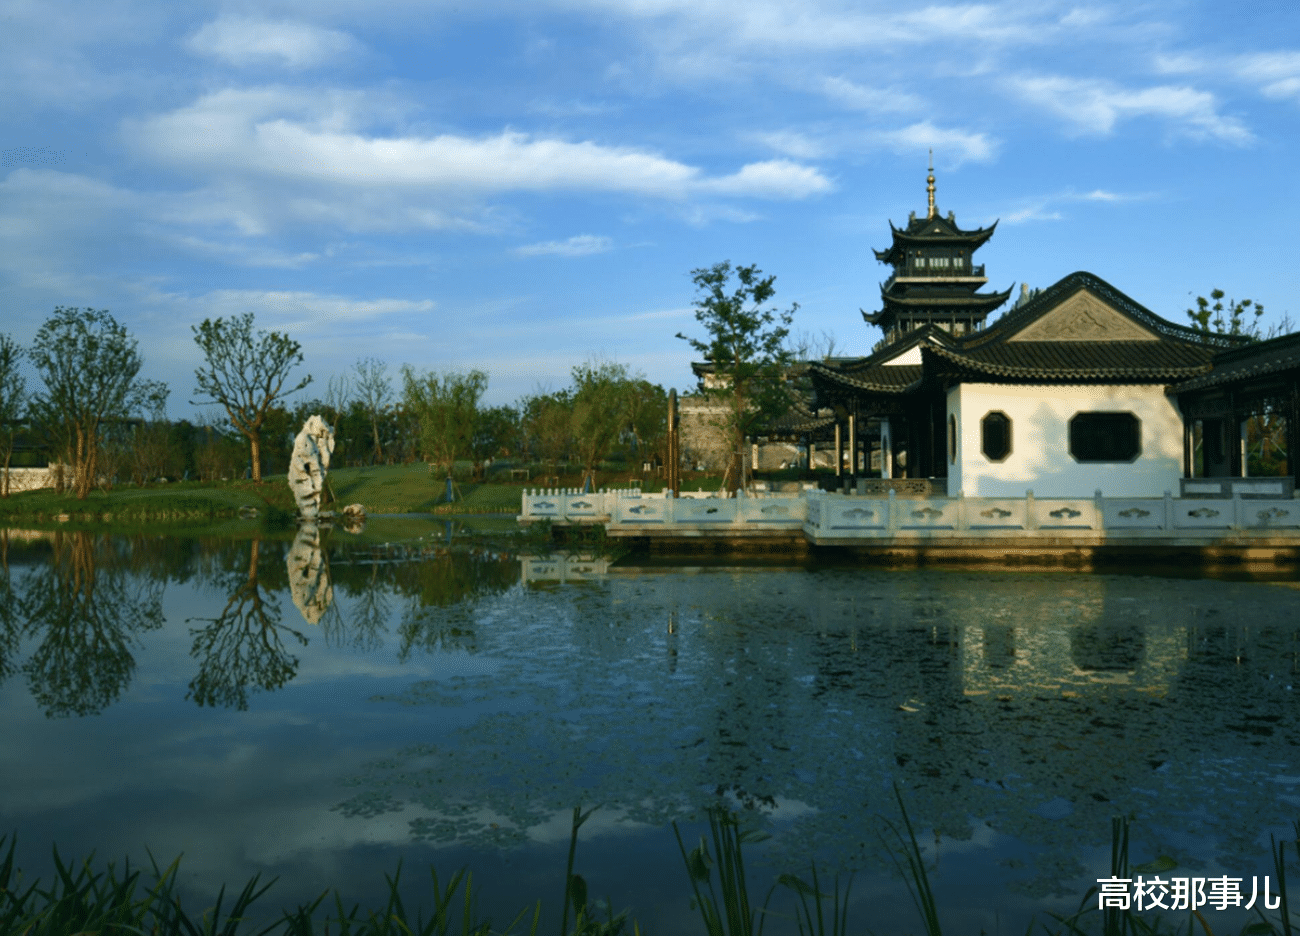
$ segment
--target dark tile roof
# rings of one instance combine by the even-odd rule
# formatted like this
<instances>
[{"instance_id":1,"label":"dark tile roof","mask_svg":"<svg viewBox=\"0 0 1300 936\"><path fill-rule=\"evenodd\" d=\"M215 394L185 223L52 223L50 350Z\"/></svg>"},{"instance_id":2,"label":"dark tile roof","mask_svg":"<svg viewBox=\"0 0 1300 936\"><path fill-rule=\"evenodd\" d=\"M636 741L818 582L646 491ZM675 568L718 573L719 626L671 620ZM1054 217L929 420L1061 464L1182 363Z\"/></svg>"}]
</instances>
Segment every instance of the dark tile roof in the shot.
<instances>
[{"instance_id":1,"label":"dark tile roof","mask_svg":"<svg viewBox=\"0 0 1300 936\"><path fill-rule=\"evenodd\" d=\"M1213 369L1210 373L1190 379L1171 388L1170 392L1175 394L1227 385L1294 370L1300 370L1300 333L1281 336L1267 341L1256 342L1218 354L1213 360Z\"/></svg>"},{"instance_id":2,"label":"dark tile roof","mask_svg":"<svg viewBox=\"0 0 1300 936\"><path fill-rule=\"evenodd\" d=\"M939 362L966 372L1004 378L1054 382L1080 380L1136 380L1142 382L1156 382L1188 378L1209 371L1214 349L1171 342L1003 342L972 348L961 346L953 350L934 345L922 347L923 358L932 354Z\"/></svg>"},{"instance_id":3,"label":"dark tile roof","mask_svg":"<svg viewBox=\"0 0 1300 936\"><path fill-rule=\"evenodd\" d=\"M1005 340L1061 304L1079 290L1086 289L1104 300L1114 308L1127 314L1144 327L1162 337L1222 350L1240 346L1248 340L1244 337L1209 334L1170 322L1156 315L1099 277L1086 271L1077 271L1037 293L1032 299L1009 311L984 329L961 339L962 346L972 348Z\"/></svg>"},{"instance_id":4,"label":"dark tile roof","mask_svg":"<svg viewBox=\"0 0 1300 936\"><path fill-rule=\"evenodd\" d=\"M922 378L922 365L886 365L876 364L864 365L860 363L843 368L836 368L821 364L810 365L810 370L815 382L820 379L835 384L867 392L894 394L903 393Z\"/></svg>"}]
</instances>

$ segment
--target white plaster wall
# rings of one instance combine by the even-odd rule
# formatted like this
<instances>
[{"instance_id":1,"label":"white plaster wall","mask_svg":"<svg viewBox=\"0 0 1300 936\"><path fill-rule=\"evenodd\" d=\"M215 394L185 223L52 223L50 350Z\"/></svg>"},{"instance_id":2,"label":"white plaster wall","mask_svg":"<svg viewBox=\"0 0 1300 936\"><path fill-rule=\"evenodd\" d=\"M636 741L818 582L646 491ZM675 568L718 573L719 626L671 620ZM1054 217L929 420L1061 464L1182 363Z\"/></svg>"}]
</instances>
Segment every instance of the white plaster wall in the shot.
<instances>
[{"instance_id":1,"label":"white plaster wall","mask_svg":"<svg viewBox=\"0 0 1300 936\"><path fill-rule=\"evenodd\" d=\"M889 366L922 365L922 355L920 346L918 345L895 357L882 362L882 366Z\"/></svg>"},{"instance_id":2,"label":"white plaster wall","mask_svg":"<svg viewBox=\"0 0 1300 936\"><path fill-rule=\"evenodd\" d=\"M948 392L948 413L958 415L958 463L949 467L948 493L955 496L959 490L970 496L1019 497L1032 488L1037 497L1085 497L1100 489L1105 496L1161 496L1165 490L1177 492L1182 462L1183 432L1181 415L1161 386L1018 386L962 383ZM1140 421L1141 454L1133 463L1077 463L1068 452L1068 422L1077 412L1132 412ZM1012 452L1000 463L991 462L981 453L980 420L993 409L1003 412L1012 420Z\"/></svg>"}]
</instances>

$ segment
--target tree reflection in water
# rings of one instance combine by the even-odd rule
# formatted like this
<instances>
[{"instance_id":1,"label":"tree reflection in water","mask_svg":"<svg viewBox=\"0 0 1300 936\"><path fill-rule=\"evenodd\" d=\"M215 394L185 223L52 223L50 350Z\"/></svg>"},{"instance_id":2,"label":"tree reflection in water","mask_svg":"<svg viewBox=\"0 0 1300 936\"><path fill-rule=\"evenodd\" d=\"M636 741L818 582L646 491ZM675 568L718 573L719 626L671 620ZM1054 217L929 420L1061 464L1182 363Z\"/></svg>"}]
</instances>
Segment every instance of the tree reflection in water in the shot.
<instances>
[{"instance_id":1,"label":"tree reflection in water","mask_svg":"<svg viewBox=\"0 0 1300 936\"><path fill-rule=\"evenodd\" d=\"M133 575L112 555L101 570L97 566L97 551L111 552L112 544L84 531L52 533L50 559L27 576L22 596L6 595L5 605L17 609L18 628L9 619L4 622L6 634L21 630L24 636L43 637L23 666L33 695L49 717L97 714L117 700L129 685L135 664L131 646L139 633L160 628L164 622L161 603L163 581ZM7 569L4 588L10 589Z\"/></svg>"},{"instance_id":2,"label":"tree reflection in water","mask_svg":"<svg viewBox=\"0 0 1300 936\"><path fill-rule=\"evenodd\" d=\"M281 623L279 602L273 594L264 594L259 578L260 538L250 543L250 557L246 574L229 583L234 589L221 614L214 619L190 618L209 622L203 627L190 629L194 638L191 653L199 662L199 671L190 682L187 696L201 706L220 706L247 710L249 688L271 691L280 688L297 673L298 659L285 648L284 636L290 635L305 647L308 641L304 634Z\"/></svg>"}]
</instances>

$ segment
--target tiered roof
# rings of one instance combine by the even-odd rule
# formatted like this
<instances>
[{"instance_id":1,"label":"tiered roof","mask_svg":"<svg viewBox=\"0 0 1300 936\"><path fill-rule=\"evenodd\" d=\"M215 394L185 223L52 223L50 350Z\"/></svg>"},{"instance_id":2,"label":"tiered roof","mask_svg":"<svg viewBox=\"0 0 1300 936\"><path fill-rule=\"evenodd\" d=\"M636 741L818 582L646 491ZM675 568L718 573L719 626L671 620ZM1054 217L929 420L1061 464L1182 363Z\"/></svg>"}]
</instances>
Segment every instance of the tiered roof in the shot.
<instances>
[{"instance_id":1,"label":"tiered roof","mask_svg":"<svg viewBox=\"0 0 1300 936\"><path fill-rule=\"evenodd\" d=\"M864 320L883 329L887 343L914 329L931 324L962 334L979 329L988 315L1007 300L1011 290L995 293L978 293L979 288L988 282L982 266L973 265L973 253L994 234L997 224L973 230L960 229L951 211L946 218L939 214L935 201L934 175L932 166L927 179L928 209L924 219L912 215L906 228L900 229L890 222L892 245L887 249L873 251L877 259L894 267L893 275L881 286L882 309L874 313L862 312Z\"/></svg>"}]
</instances>

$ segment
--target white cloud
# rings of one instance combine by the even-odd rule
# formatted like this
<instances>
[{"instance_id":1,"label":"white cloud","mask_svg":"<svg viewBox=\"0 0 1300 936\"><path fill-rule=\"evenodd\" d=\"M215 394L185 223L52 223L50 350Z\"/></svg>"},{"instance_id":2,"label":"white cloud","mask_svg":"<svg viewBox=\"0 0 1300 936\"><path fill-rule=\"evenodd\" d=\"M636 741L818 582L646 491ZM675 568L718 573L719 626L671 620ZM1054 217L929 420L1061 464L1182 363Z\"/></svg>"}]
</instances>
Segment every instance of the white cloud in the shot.
<instances>
[{"instance_id":1,"label":"white cloud","mask_svg":"<svg viewBox=\"0 0 1300 936\"><path fill-rule=\"evenodd\" d=\"M827 153L824 144L811 138L805 134L790 130L751 134L751 139L784 155L798 159L815 159L823 156Z\"/></svg>"},{"instance_id":2,"label":"white cloud","mask_svg":"<svg viewBox=\"0 0 1300 936\"><path fill-rule=\"evenodd\" d=\"M643 149L529 134L509 129L486 135L380 135L363 129L370 118L366 95L350 93L311 94L279 88L226 90L203 97L186 108L125 125L124 135L146 158L197 175L217 196L193 210L225 215L242 230L257 234L276 222L275 215L311 222L327 221L357 227L481 227L472 214L475 201L489 195L512 192L602 191L681 201L702 196L796 200L829 191L833 184L816 168L786 160L753 162L728 175L710 175L700 168Z\"/></svg>"},{"instance_id":3,"label":"white cloud","mask_svg":"<svg viewBox=\"0 0 1300 936\"><path fill-rule=\"evenodd\" d=\"M738 196L751 196L775 199L798 199L830 191L834 186L819 170L786 160L773 160L748 164L732 175L718 178L699 180L694 187L697 191Z\"/></svg>"},{"instance_id":4,"label":"white cloud","mask_svg":"<svg viewBox=\"0 0 1300 936\"><path fill-rule=\"evenodd\" d=\"M1027 200L1018 208L1002 216L1002 220L1009 224L1015 224L1030 221L1050 221L1063 220L1068 216L1053 206L1063 203L1096 202L1107 204L1118 204L1136 201L1144 201L1154 197L1151 193L1119 193L1101 189L1097 189L1084 193L1068 189L1050 195L1038 196Z\"/></svg>"},{"instance_id":5,"label":"white cloud","mask_svg":"<svg viewBox=\"0 0 1300 936\"><path fill-rule=\"evenodd\" d=\"M221 60L238 67L274 65L297 71L335 62L356 53L357 43L346 33L305 23L232 16L223 16L204 25L187 39L186 45L192 52Z\"/></svg>"},{"instance_id":6,"label":"white cloud","mask_svg":"<svg viewBox=\"0 0 1300 936\"><path fill-rule=\"evenodd\" d=\"M578 257L607 252L613 248L613 242L609 237L592 235L577 235L562 241L551 241L538 243L517 248L516 253L525 257L544 256Z\"/></svg>"},{"instance_id":7,"label":"white cloud","mask_svg":"<svg viewBox=\"0 0 1300 936\"><path fill-rule=\"evenodd\" d=\"M1109 135L1120 121L1141 117L1155 117L1167 120L1181 132L1192 137L1211 138L1238 145L1245 145L1253 141L1253 135L1239 120L1219 114L1214 95L1190 87L1165 85L1136 89L1125 89L1106 81L1058 76L1022 76L1007 80L1008 88L1025 100L1057 115L1083 134Z\"/></svg>"},{"instance_id":8,"label":"white cloud","mask_svg":"<svg viewBox=\"0 0 1300 936\"><path fill-rule=\"evenodd\" d=\"M933 148L945 163L953 165L968 161L984 162L992 159L997 152L997 143L983 132L971 132L950 128L939 127L927 120L893 131L885 131L872 135L878 145L897 153L920 153Z\"/></svg>"},{"instance_id":9,"label":"white cloud","mask_svg":"<svg viewBox=\"0 0 1300 936\"><path fill-rule=\"evenodd\" d=\"M912 94L894 89L880 89L863 86L842 77L826 77L822 83L822 91L828 97L849 108L874 112L904 112L918 110L924 104L920 98Z\"/></svg>"},{"instance_id":10,"label":"white cloud","mask_svg":"<svg viewBox=\"0 0 1300 936\"><path fill-rule=\"evenodd\" d=\"M1160 55L1156 59L1157 70L1164 73L1179 74L1225 74L1256 86L1264 96L1274 98L1300 98L1300 51L1273 51L1226 57L1206 52L1195 54Z\"/></svg>"},{"instance_id":11,"label":"white cloud","mask_svg":"<svg viewBox=\"0 0 1300 936\"><path fill-rule=\"evenodd\" d=\"M1244 79L1258 83L1264 95L1275 98L1294 98L1300 101L1300 52L1281 52L1259 53L1241 57L1237 63L1237 72Z\"/></svg>"}]
</instances>

